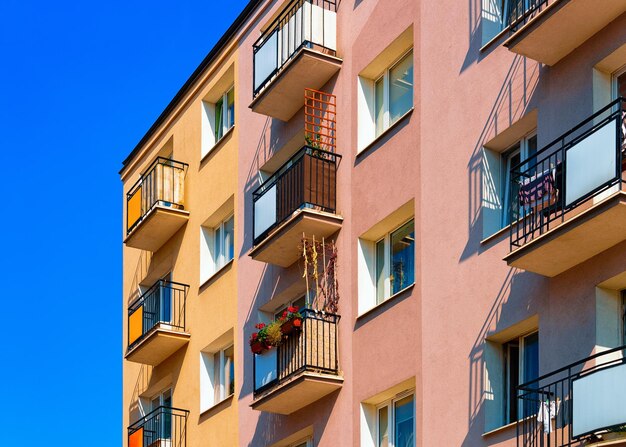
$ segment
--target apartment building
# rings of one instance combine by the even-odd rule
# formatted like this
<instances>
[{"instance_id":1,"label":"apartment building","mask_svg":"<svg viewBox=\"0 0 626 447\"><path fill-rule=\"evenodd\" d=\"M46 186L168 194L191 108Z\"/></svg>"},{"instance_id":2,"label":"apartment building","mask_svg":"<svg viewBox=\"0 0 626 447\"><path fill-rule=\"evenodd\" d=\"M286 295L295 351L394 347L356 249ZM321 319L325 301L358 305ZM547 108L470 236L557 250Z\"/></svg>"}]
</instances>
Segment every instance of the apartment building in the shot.
<instances>
[{"instance_id":1,"label":"apartment building","mask_svg":"<svg viewBox=\"0 0 626 447\"><path fill-rule=\"evenodd\" d=\"M382 447L455 446L626 446L626 233L625 140L626 132L626 0L423 1L355 0L252 0L123 163L124 319L124 446Z\"/></svg>"}]
</instances>

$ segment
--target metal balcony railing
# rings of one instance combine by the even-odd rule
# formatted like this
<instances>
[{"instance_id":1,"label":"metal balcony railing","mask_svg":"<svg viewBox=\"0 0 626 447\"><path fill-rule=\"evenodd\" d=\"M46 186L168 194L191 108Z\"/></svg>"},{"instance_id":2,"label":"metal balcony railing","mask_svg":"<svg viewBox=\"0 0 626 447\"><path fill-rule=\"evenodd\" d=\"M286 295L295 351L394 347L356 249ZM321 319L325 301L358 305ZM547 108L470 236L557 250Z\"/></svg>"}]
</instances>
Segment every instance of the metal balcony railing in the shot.
<instances>
[{"instance_id":1,"label":"metal balcony railing","mask_svg":"<svg viewBox=\"0 0 626 447\"><path fill-rule=\"evenodd\" d=\"M189 286L184 284L164 280L160 280L143 294L128 308L128 349L130 350L142 341L157 326L173 331L182 332L186 330L185 315L186 297Z\"/></svg>"},{"instance_id":2,"label":"metal balcony railing","mask_svg":"<svg viewBox=\"0 0 626 447\"><path fill-rule=\"evenodd\" d=\"M510 246L511 250L521 247L566 221L572 215L571 211L591 200L601 200L602 194L610 190L620 188L624 180L622 176L625 146L626 120L625 108L626 100L621 98L611 103L511 169L508 197L508 208L510 225Z\"/></svg>"},{"instance_id":3,"label":"metal balcony railing","mask_svg":"<svg viewBox=\"0 0 626 447\"><path fill-rule=\"evenodd\" d=\"M137 421L128 427L128 447L186 447L186 423L189 411L170 407L161 406Z\"/></svg>"},{"instance_id":4,"label":"metal balcony railing","mask_svg":"<svg viewBox=\"0 0 626 447\"><path fill-rule=\"evenodd\" d=\"M258 244L276 227L299 209L308 208L334 213L336 206L336 179L337 161L341 156L315 147L305 146L299 152L258 188L253 193L253 223L254 245Z\"/></svg>"},{"instance_id":5,"label":"metal balcony railing","mask_svg":"<svg viewBox=\"0 0 626 447\"><path fill-rule=\"evenodd\" d=\"M563 0L509 0L506 3L506 22L512 32L516 31L551 5Z\"/></svg>"},{"instance_id":6,"label":"metal balcony railing","mask_svg":"<svg viewBox=\"0 0 626 447\"><path fill-rule=\"evenodd\" d=\"M272 80L291 59L303 48L309 48L335 55L337 42L336 23L337 0L293 0L285 10L269 26L253 46L253 96L256 97Z\"/></svg>"},{"instance_id":7,"label":"metal balcony railing","mask_svg":"<svg viewBox=\"0 0 626 447\"><path fill-rule=\"evenodd\" d=\"M134 185L127 194L127 234L131 233L134 228L138 226L145 217L155 206L159 205L181 210L184 209L184 179L188 165L174 160L158 157Z\"/></svg>"},{"instance_id":8,"label":"metal balcony railing","mask_svg":"<svg viewBox=\"0 0 626 447\"><path fill-rule=\"evenodd\" d=\"M303 318L301 330L290 335L286 338L282 345L271 349L264 354L254 354L254 390L255 394L261 393L279 385L301 373L306 372L321 373L335 375L339 375L338 352L338 323L341 316L302 308L300 312Z\"/></svg>"},{"instance_id":9,"label":"metal balcony railing","mask_svg":"<svg viewBox=\"0 0 626 447\"><path fill-rule=\"evenodd\" d=\"M594 440L599 440L602 435L608 432L626 431L626 360L624 356L626 345L596 354L545 375L518 387L518 401L522 417L517 424L517 445L521 447L581 447Z\"/></svg>"}]
</instances>

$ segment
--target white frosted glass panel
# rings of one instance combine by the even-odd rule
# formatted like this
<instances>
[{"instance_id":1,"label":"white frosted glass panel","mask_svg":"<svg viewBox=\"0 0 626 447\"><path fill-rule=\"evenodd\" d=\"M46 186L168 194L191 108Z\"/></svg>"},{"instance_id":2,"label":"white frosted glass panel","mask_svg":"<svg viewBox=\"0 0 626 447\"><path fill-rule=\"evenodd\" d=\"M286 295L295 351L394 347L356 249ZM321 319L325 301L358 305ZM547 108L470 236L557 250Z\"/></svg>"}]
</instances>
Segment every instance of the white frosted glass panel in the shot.
<instances>
[{"instance_id":1,"label":"white frosted glass panel","mask_svg":"<svg viewBox=\"0 0 626 447\"><path fill-rule=\"evenodd\" d=\"M254 237L256 238L260 235L276 222L276 193L277 187L274 185L266 191L254 204Z\"/></svg>"},{"instance_id":2,"label":"white frosted glass panel","mask_svg":"<svg viewBox=\"0 0 626 447\"><path fill-rule=\"evenodd\" d=\"M255 354L255 390L271 382L277 378L277 349L274 348L267 351L262 354Z\"/></svg>"},{"instance_id":3,"label":"white frosted glass panel","mask_svg":"<svg viewBox=\"0 0 626 447\"><path fill-rule=\"evenodd\" d=\"M573 415L572 430L574 436L596 431L602 428L620 424L626 424L626 363L620 366L607 368L573 381Z\"/></svg>"},{"instance_id":4,"label":"white frosted glass panel","mask_svg":"<svg viewBox=\"0 0 626 447\"><path fill-rule=\"evenodd\" d=\"M568 205L598 187L614 178L616 174L616 161L617 135L616 120L607 124L568 150L566 157L566 204Z\"/></svg>"},{"instance_id":5,"label":"white frosted glass panel","mask_svg":"<svg viewBox=\"0 0 626 447\"><path fill-rule=\"evenodd\" d=\"M306 39L318 45L323 46L332 50L336 50L336 12L314 5L312 7L310 3L305 3L305 21Z\"/></svg>"},{"instance_id":6,"label":"white frosted glass panel","mask_svg":"<svg viewBox=\"0 0 626 447\"><path fill-rule=\"evenodd\" d=\"M278 33L271 34L260 49L254 55L255 70L254 77L254 82L255 90L259 88L263 83L273 72L277 68L278 44Z\"/></svg>"}]
</instances>

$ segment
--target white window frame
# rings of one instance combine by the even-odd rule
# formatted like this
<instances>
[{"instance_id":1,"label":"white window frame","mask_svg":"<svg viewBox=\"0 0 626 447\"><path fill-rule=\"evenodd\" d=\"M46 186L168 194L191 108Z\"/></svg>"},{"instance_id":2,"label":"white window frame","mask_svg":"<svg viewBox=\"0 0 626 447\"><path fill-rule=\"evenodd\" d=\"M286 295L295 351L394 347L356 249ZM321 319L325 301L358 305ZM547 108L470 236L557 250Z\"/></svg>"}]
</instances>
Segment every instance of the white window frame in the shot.
<instances>
[{"instance_id":1,"label":"white window frame","mask_svg":"<svg viewBox=\"0 0 626 447\"><path fill-rule=\"evenodd\" d=\"M376 305L381 304L393 296L398 294L412 286L414 281L404 288L393 294L391 292L391 237L393 233L412 221L415 226L414 217L412 217L390 231L389 231L381 238L374 242L374 258L373 262L374 266L374 273L378 272L378 265L377 246L379 242L384 241L384 269L383 273L384 279L383 290L383 297L380 303L378 301L378 286L376 282L376 277L374 277L375 300ZM415 254L413 251L414 263L415 266ZM415 281L415 272L413 272L413 278Z\"/></svg>"},{"instance_id":2,"label":"white window frame","mask_svg":"<svg viewBox=\"0 0 626 447\"><path fill-rule=\"evenodd\" d=\"M379 414L380 409L387 407L388 422L389 430L389 447L395 447L395 403L407 397L412 396L413 398L413 419L414 423L413 428L414 439L416 440L416 403L415 390L409 390L396 395L394 397L376 405L375 410L375 418L374 443L375 447L379 447L379 429L380 425Z\"/></svg>"},{"instance_id":3,"label":"white window frame","mask_svg":"<svg viewBox=\"0 0 626 447\"><path fill-rule=\"evenodd\" d=\"M510 205L510 192L511 180L510 176L511 164L511 158L518 153L520 154L520 162L529 158L530 154L529 149L529 142L533 137L537 139L537 130L535 129L521 138L520 138L501 153L501 164L504 168L504 183L502 188L503 192L503 196L501 198L503 206L502 207L500 227L505 228L513 222L509 222L508 210ZM539 150L538 144L535 151ZM519 148L515 147L519 144Z\"/></svg>"},{"instance_id":4,"label":"white window frame","mask_svg":"<svg viewBox=\"0 0 626 447\"><path fill-rule=\"evenodd\" d=\"M509 394L511 382L510 369L510 357L504 351L508 344L517 340L518 346L518 376L517 380L518 384L524 384L527 380L524 376L525 343L525 339L532 335L537 334L538 342L539 344L539 331L534 329L510 340L502 344L503 352L503 358L505 362L504 367L505 374L504 387L504 420L505 424L516 422L518 421L511 421L510 406L511 397L515 399L517 404L518 420L522 417L523 412L523 408L522 404L519 400L517 395L513 396Z\"/></svg>"},{"instance_id":5,"label":"white window frame","mask_svg":"<svg viewBox=\"0 0 626 447\"><path fill-rule=\"evenodd\" d=\"M307 438L300 439L300 440L290 444L286 447L301 447L304 443L306 447L313 447L313 442L311 437L307 437Z\"/></svg>"},{"instance_id":6,"label":"white window frame","mask_svg":"<svg viewBox=\"0 0 626 447\"><path fill-rule=\"evenodd\" d=\"M206 411L234 395L234 393L228 393L230 383L227 379L226 368L227 364L225 351L235 346L232 342L215 351L200 352L201 359L200 364L200 413ZM216 369L216 361L220 363ZM218 371L218 377L216 377L216 370ZM235 361L233 356L233 362Z\"/></svg>"},{"instance_id":7,"label":"white window frame","mask_svg":"<svg viewBox=\"0 0 626 447\"><path fill-rule=\"evenodd\" d=\"M234 213L230 213L226 218L222 219L218 225L212 228L205 226L201 226L200 275L200 283L203 284L227 265L234 259L235 235L235 228ZM227 246L225 240L225 231L226 223L232 219L233 221L233 233L231 242L233 247L233 257L227 257L226 252ZM220 238L216 237L219 229Z\"/></svg>"},{"instance_id":8,"label":"white window frame","mask_svg":"<svg viewBox=\"0 0 626 447\"><path fill-rule=\"evenodd\" d=\"M201 156L204 157L210 153L214 147L218 145L235 125L236 108L235 87L233 83L219 98L215 103L206 101L202 101L203 110L202 129L202 140L201 145L202 151ZM216 109L217 103L222 100L222 116L224 117L221 131L222 135L217 139ZM231 91L233 92L235 110L233 112L232 121L232 125L229 125L230 122L228 108L228 96Z\"/></svg>"},{"instance_id":9,"label":"white window frame","mask_svg":"<svg viewBox=\"0 0 626 447\"><path fill-rule=\"evenodd\" d=\"M374 80L374 96L373 100L374 104L374 133L376 139L383 134L394 124L390 120L390 72L404 60L407 56L411 55L411 61L414 65L413 55L413 48L411 48L395 60L390 66L386 68L384 72ZM379 134L376 126L376 112L377 108L376 97L376 84L382 79L383 81L383 126ZM396 120L397 123L404 115L414 107L414 103L409 109ZM414 86L414 78L413 80L413 88Z\"/></svg>"},{"instance_id":10,"label":"white window frame","mask_svg":"<svg viewBox=\"0 0 626 447\"><path fill-rule=\"evenodd\" d=\"M626 64L619 69L612 73L611 78L611 96L612 100L617 100L618 98L618 78L622 75L626 74Z\"/></svg>"}]
</instances>

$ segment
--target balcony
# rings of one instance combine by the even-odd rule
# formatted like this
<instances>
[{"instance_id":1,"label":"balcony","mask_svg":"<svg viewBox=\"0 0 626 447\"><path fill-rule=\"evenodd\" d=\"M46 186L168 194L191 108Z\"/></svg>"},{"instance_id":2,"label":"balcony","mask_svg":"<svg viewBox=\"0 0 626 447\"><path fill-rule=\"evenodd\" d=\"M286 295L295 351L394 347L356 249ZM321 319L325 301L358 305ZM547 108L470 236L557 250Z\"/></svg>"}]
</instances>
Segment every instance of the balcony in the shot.
<instances>
[{"instance_id":1,"label":"balcony","mask_svg":"<svg viewBox=\"0 0 626 447\"><path fill-rule=\"evenodd\" d=\"M186 424L189 411L168 407L161 406L134 423L128 427L128 447L186 447Z\"/></svg>"},{"instance_id":2,"label":"balcony","mask_svg":"<svg viewBox=\"0 0 626 447\"><path fill-rule=\"evenodd\" d=\"M626 239L626 193L624 187L624 171L626 167L624 131L626 127L626 100L620 99L610 104L575 127L526 160L511 168L509 189L510 235L510 254L504 258L510 266L553 277L589 259Z\"/></svg>"},{"instance_id":3,"label":"balcony","mask_svg":"<svg viewBox=\"0 0 626 447\"><path fill-rule=\"evenodd\" d=\"M250 406L256 410L288 415L304 407L341 388L343 383L338 364L337 327L340 316L306 309L301 311L303 318L301 330L293 333L287 337L283 344L262 354L254 354L254 400Z\"/></svg>"},{"instance_id":4,"label":"balcony","mask_svg":"<svg viewBox=\"0 0 626 447\"><path fill-rule=\"evenodd\" d=\"M140 178L127 194L127 205L126 209L127 225L127 236L124 242L127 246L144 250L155 252L181 228L187 221L190 213L184 209L184 180L188 165L180 162L159 157Z\"/></svg>"},{"instance_id":5,"label":"balcony","mask_svg":"<svg viewBox=\"0 0 626 447\"><path fill-rule=\"evenodd\" d=\"M624 356L626 346L596 354L548 374L518 387L518 400L520 410L524 416L517 424L518 447L564 447L583 446L603 442L598 445L626 446L626 360Z\"/></svg>"},{"instance_id":6,"label":"balcony","mask_svg":"<svg viewBox=\"0 0 626 447\"><path fill-rule=\"evenodd\" d=\"M304 234L312 234L319 238L328 238L341 228L343 218L335 214L336 208L336 177L337 163L340 155L306 145L253 193L253 224L254 246L249 255L254 259L288 268L301 257L300 245Z\"/></svg>"},{"instance_id":7,"label":"balcony","mask_svg":"<svg viewBox=\"0 0 626 447\"><path fill-rule=\"evenodd\" d=\"M528 57L548 65L553 65L567 55L626 11L626 3L622 0L603 0L599 2L592 0L523 0L508 2L510 6L507 14L509 26L512 34L504 44L511 51Z\"/></svg>"},{"instance_id":8,"label":"balcony","mask_svg":"<svg viewBox=\"0 0 626 447\"><path fill-rule=\"evenodd\" d=\"M287 121L302 107L302 93L305 87L319 90L340 70L341 60L336 57L337 43L337 0L294 0L267 28L253 46L253 101L250 106L254 112Z\"/></svg>"},{"instance_id":9,"label":"balcony","mask_svg":"<svg viewBox=\"0 0 626 447\"><path fill-rule=\"evenodd\" d=\"M190 286L164 280L160 280L146 292L129 307L128 314L128 347L126 357L128 361L156 366L189 342L190 335L186 333L185 320L185 309L187 292Z\"/></svg>"}]
</instances>

